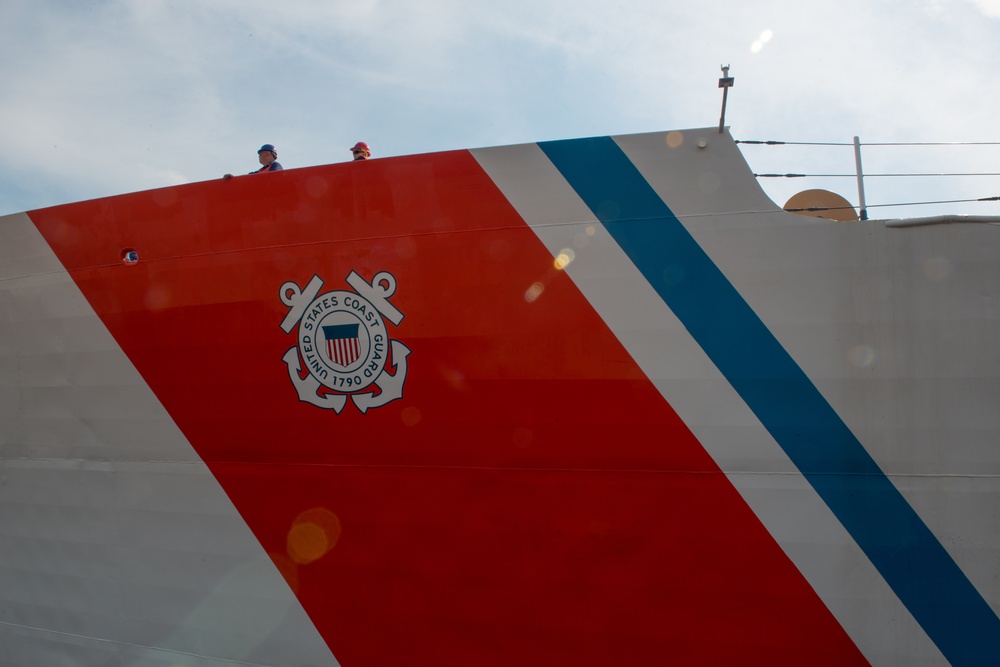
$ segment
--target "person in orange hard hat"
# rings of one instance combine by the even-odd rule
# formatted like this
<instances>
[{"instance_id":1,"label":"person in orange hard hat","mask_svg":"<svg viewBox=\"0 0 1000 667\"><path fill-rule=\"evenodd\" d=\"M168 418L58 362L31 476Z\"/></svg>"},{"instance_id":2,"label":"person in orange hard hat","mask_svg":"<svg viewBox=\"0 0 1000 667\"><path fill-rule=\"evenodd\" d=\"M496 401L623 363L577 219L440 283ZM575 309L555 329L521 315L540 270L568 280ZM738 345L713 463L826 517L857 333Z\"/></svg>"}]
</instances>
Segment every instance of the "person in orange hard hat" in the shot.
<instances>
[{"instance_id":1,"label":"person in orange hard hat","mask_svg":"<svg viewBox=\"0 0 1000 667\"><path fill-rule=\"evenodd\" d=\"M268 172L281 170L284 168L277 161L277 153L273 144L264 144L258 151L259 163L262 165L260 169L250 172L250 174ZM222 179L229 179L233 178L233 174L225 174Z\"/></svg>"},{"instance_id":2,"label":"person in orange hard hat","mask_svg":"<svg viewBox=\"0 0 1000 667\"><path fill-rule=\"evenodd\" d=\"M367 143L360 141L348 150L352 151L353 161L368 160L371 156L371 152Z\"/></svg>"}]
</instances>

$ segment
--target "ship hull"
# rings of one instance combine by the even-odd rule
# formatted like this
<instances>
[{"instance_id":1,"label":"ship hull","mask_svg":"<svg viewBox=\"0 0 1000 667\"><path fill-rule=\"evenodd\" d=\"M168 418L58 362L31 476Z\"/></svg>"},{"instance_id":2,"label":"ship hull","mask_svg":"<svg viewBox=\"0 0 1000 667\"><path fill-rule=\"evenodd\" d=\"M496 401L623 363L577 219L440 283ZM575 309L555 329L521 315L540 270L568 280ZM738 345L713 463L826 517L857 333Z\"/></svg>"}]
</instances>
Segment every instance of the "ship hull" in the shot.
<instances>
[{"instance_id":1,"label":"ship hull","mask_svg":"<svg viewBox=\"0 0 1000 667\"><path fill-rule=\"evenodd\" d=\"M841 223L782 212L763 195L730 137L711 129L439 153L255 175L66 205L0 219L3 562L0 572L0 634L13 664L493 665L522 664L990 664L1000 659L1000 536L997 529L1000 416L1000 235L995 225L894 226L881 221Z\"/></svg>"}]
</instances>

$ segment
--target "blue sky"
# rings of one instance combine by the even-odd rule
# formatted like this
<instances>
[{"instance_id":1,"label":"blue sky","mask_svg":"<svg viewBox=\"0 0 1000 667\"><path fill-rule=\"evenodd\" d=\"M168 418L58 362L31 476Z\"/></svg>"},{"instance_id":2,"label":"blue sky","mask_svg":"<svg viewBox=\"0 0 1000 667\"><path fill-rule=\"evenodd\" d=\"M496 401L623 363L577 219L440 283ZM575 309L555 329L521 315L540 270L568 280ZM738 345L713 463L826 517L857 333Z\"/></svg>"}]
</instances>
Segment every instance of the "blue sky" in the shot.
<instances>
[{"instance_id":1,"label":"blue sky","mask_svg":"<svg viewBox=\"0 0 1000 667\"><path fill-rule=\"evenodd\" d=\"M864 142L1000 142L996 119L1000 98L993 71L1000 60L1000 0L727 0L624 2L581 0L268 1L262 0L5 0L0 5L0 82L5 97L0 109L0 214L251 171L259 145L273 142L286 169L347 160L354 141L370 142L376 157L553 139L718 125L720 64L730 64L737 83L730 93L726 120L736 138L850 143L855 134ZM865 172L1000 172L1000 146L864 148ZM1000 196L1000 176L932 179L869 179L866 184L868 204ZM852 173L854 164L852 148L785 147L744 149L752 168L759 172ZM779 205L800 188L827 187L857 203L857 185L849 178L761 182ZM871 217L894 217L953 212L999 215L1000 202L881 209Z\"/></svg>"}]
</instances>

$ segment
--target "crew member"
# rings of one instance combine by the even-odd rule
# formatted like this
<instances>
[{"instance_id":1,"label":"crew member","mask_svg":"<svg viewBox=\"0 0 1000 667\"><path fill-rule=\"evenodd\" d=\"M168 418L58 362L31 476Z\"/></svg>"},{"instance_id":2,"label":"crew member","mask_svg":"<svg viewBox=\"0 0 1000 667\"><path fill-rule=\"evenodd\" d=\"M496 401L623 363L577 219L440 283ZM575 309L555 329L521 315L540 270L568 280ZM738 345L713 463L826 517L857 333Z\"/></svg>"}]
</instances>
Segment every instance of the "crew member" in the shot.
<instances>
[{"instance_id":1,"label":"crew member","mask_svg":"<svg viewBox=\"0 0 1000 667\"><path fill-rule=\"evenodd\" d=\"M358 141L350 150L353 155L353 161L367 160L371 157L371 153L369 147L366 142Z\"/></svg>"},{"instance_id":2,"label":"crew member","mask_svg":"<svg viewBox=\"0 0 1000 667\"><path fill-rule=\"evenodd\" d=\"M258 158L261 165L260 169L248 173L251 174L283 170L283 167L277 161L277 153L273 144L264 144L258 151ZM228 179L232 178L233 174L225 174L223 178Z\"/></svg>"}]
</instances>

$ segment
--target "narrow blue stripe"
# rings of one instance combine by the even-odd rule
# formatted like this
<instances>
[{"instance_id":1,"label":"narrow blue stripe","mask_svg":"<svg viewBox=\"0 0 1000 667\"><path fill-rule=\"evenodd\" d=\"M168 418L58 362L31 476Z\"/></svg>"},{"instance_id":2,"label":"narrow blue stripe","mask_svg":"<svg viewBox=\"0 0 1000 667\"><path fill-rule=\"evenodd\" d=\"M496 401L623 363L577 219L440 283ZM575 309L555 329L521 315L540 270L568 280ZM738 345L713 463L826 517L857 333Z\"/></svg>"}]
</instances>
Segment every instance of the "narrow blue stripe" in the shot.
<instances>
[{"instance_id":1,"label":"narrow blue stripe","mask_svg":"<svg viewBox=\"0 0 1000 667\"><path fill-rule=\"evenodd\" d=\"M792 358L611 138L601 138L539 143L541 148L654 288L822 498L947 659L957 666L1000 663L1000 620L951 557Z\"/></svg>"}]
</instances>

